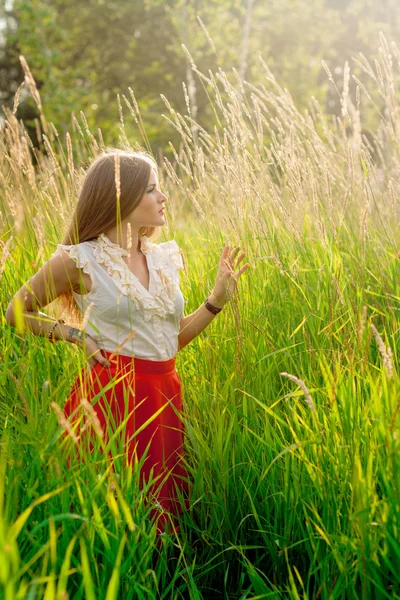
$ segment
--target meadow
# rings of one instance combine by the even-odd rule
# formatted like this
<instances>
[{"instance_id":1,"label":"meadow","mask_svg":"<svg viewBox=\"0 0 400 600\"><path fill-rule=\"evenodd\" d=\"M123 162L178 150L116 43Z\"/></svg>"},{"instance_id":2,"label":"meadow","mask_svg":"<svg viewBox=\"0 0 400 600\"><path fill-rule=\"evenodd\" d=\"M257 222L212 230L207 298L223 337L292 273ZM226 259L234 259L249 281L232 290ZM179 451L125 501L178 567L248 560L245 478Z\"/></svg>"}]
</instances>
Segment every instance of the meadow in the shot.
<instances>
[{"instance_id":1,"label":"meadow","mask_svg":"<svg viewBox=\"0 0 400 600\"><path fill-rule=\"evenodd\" d=\"M184 391L187 465L191 489L191 508L181 516L179 534L166 536L158 547L136 472L125 469L117 437L112 444L116 474L101 452L101 437L82 465L73 458L70 470L65 459L74 452L73 436L63 437L62 405L85 359L80 349L64 343L55 344L7 324L4 312L13 295L53 253L74 203L85 159L108 144L103 131L90 132L83 113L72 119L72 132L62 136L42 113L37 125L41 148L35 148L11 109L0 135L0 302L1 306L0 375L0 597L6 600L126 599L347 600L400 598L400 517L398 332L400 297L399 274L400 120L400 50L381 36L378 62L371 64L361 55L356 60L363 77L354 77L347 62L340 95L341 118L326 115L316 100L302 113L262 60L259 86L240 83L234 72L201 73L192 62L192 71L206 89L216 121L207 131L192 119L189 100L186 115L177 113L166 99L165 123L181 133L181 146L159 160L162 188L168 192L167 223L157 241L177 239L187 265L180 284L186 301L185 314L193 312L209 294L225 239L244 248L253 267L240 279L238 293L202 334L177 354L177 368ZM118 98L120 113L120 148L136 146L125 134L124 119L134 119L141 147L150 147L133 90ZM25 60L25 83L40 109L40 96ZM43 310L55 317L55 306ZM353 101L349 85L357 88ZM328 68L325 76L335 85Z\"/></svg>"}]
</instances>

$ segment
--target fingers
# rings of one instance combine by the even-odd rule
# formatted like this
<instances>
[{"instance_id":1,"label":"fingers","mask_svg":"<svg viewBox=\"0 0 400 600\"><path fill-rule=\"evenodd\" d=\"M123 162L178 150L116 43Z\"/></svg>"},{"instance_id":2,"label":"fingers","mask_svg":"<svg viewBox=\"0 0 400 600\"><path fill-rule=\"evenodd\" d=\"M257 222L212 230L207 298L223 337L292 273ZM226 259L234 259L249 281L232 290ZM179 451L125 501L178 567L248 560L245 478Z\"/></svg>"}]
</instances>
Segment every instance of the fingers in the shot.
<instances>
[{"instance_id":1,"label":"fingers","mask_svg":"<svg viewBox=\"0 0 400 600\"><path fill-rule=\"evenodd\" d=\"M245 263L236 273L233 267L233 262L232 264L226 259L225 258L224 263L227 267L227 269L224 275L233 276L237 276L238 279L251 265L249 262ZM238 259L238 264L241 262L246 254L247 253L243 252Z\"/></svg>"},{"instance_id":2,"label":"fingers","mask_svg":"<svg viewBox=\"0 0 400 600\"><path fill-rule=\"evenodd\" d=\"M99 362L102 366L106 367L110 367L111 363L107 358L102 355L100 347L99 349L98 347L95 351L90 354L90 359L94 358L94 362L92 363L89 359L90 364L94 365Z\"/></svg>"},{"instance_id":3,"label":"fingers","mask_svg":"<svg viewBox=\"0 0 400 600\"><path fill-rule=\"evenodd\" d=\"M236 259L238 265L242 262L246 255L246 252L244 251L238 256L237 256L240 248L238 246L234 246L232 250L230 250L230 243L228 242L225 246L221 256L221 260L220 264L226 266L227 270L225 271L224 275L233 276L237 275L239 277L249 266L250 268L250 263L247 263L236 273L234 269L234 264Z\"/></svg>"},{"instance_id":4,"label":"fingers","mask_svg":"<svg viewBox=\"0 0 400 600\"><path fill-rule=\"evenodd\" d=\"M239 275L239 276L243 274L250 266L250 263L246 263L246 264L242 266L238 273Z\"/></svg>"},{"instance_id":5,"label":"fingers","mask_svg":"<svg viewBox=\"0 0 400 600\"><path fill-rule=\"evenodd\" d=\"M97 358L98 362L104 366L106 367L110 367L111 366L111 362L105 357L100 353Z\"/></svg>"},{"instance_id":6,"label":"fingers","mask_svg":"<svg viewBox=\"0 0 400 600\"><path fill-rule=\"evenodd\" d=\"M247 253L244 250L238 257L237 255L239 251L239 247L234 247L231 253L229 253L229 244L224 249L222 254L221 259L222 264L227 265L231 271L233 270L234 262L236 259L238 264L243 260Z\"/></svg>"},{"instance_id":7,"label":"fingers","mask_svg":"<svg viewBox=\"0 0 400 600\"><path fill-rule=\"evenodd\" d=\"M111 366L111 364L108 360L103 358L104 359L100 360L88 361L88 362L91 367L95 367L98 363L99 364L102 366L107 368Z\"/></svg>"},{"instance_id":8,"label":"fingers","mask_svg":"<svg viewBox=\"0 0 400 600\"><path fill-rule=\"evenodd\" d=\"M226 243L224 248L222 252L221 258L222 260L226 259L229 255L229 250L230 246L229 243Z\"/></svg>"},{"instance_id":9,"label":"fingers","mask_svg":"<svg viewBox=\"0 0 400 600\"><path fill-rule=\"evenodd\" d=\"M240 248L239 246L233 246L232 250L230 250L231 247L229 241L225 246L222 253L222 258L225 259L229 257L229 259L234 260ZM244 250L238 259L240 261L243 259L246 254Z\"/></svg>"},{"instance_id":10,"label":"fingers","mask_svg":"<svg viewBox=\"0 0 400 600\"><path fill-rule=\"evenodd\" d=\"M224 259L224 264L228 267L228 271L231 273L233 273L234 272L232 266L229 261L228 259Z\"/></svg>"}]
</instances>

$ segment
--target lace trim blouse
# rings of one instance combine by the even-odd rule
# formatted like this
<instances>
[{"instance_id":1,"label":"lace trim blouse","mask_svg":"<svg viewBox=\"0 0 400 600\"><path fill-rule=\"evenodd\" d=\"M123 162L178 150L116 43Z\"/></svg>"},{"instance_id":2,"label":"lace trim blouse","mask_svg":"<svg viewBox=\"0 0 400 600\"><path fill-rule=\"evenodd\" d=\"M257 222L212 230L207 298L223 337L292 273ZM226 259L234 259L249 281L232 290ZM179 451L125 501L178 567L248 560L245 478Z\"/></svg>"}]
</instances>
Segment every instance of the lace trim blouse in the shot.
<instances>
[{"instance_id":1,"label":"lace trim blouse","mask_svg":"<svg viewBox=\"0 0 400 600\"><path fill-rule=\"evenodd\" d=\"M92 282L91 291L84 295L73 292L74 298L82 314L90 310L86 330L96 341L100 348L113 353L118 346L118 352L130 356L135 356L149 360L167 360L175 356L178 350L178 339L180 320L184 312L184 299L179 286L179 272L184 266L177 242L173 240L158 244L152 243L147 236L139 236L141 252L145 255L150 277L148 291L135 276L123 258L129 256L128 251L111 241L104 233L97 238L74 245L58 244L56 251L65 250L83 272L89 275ZM133 330L133 338L123 342Z\"/></svg>"}]
</instances>

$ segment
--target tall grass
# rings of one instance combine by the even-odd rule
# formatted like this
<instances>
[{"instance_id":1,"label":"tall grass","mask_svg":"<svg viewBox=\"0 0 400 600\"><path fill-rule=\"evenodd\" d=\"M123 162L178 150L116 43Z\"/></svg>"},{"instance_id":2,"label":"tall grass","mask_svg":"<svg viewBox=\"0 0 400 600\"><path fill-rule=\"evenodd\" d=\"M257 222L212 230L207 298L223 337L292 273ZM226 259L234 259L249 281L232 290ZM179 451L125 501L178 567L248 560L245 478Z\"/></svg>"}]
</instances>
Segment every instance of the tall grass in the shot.
<instances>
[{"instance_id":1,"label":"tall grass","mask_svg":"<svg viewBox=\"0 0 400 600\"><path fill-rule=\"evenodd\" d=\"M115 475L101 450L101 438L81 466L73 455L74 437L65 437L52 402L61 407L84 360L77 348L48 341L8 327L3 314L12 295L54 251L61 225L71 211L85 158L104 144L102 133L91 134L83 117L73 120L73 132L62 138L42 112L37 127L41 148L33 148L23 125L10 110L1 136L0 191L2 223L1 287L2 325L0 376L1 471L0 482L0 582L3 598L129 598L342 599L400 598L399 506L400 502L398 337L400 292L398 283L399 183L399 49L382 38L378 61L372 66L363 56L357 57L355 104L349 95L350 65L340 90L342 117L328 117L315 99L303 115L260 58L260 80L257 87L241 81L235 72L200 73L187 51L194 72L207 92L215 120L206 130L188 114L178 114L166 100L166 121L180 132L181 142L163 162L163 185L172 200L163 238L175 237L185 255L186 271L181 281L188 314L197 308L213 286L217 262L226 238L245 248L252 266L240 280L238 293L205 332L176 356L184 393L187 467L191 484L191 508L182 515L180 533L166 536L158 546L144 493L136 484L138 473L126 470L117 441L113 447ZM138 125L141 145L148 143L133 90L118 99ZM22 61L31 93L40 109L40 98L26 62ZM122 116L120 145L128 147ZM71 470L65 468L68 452L72 458Z\"/></svg>"}]
</instances>

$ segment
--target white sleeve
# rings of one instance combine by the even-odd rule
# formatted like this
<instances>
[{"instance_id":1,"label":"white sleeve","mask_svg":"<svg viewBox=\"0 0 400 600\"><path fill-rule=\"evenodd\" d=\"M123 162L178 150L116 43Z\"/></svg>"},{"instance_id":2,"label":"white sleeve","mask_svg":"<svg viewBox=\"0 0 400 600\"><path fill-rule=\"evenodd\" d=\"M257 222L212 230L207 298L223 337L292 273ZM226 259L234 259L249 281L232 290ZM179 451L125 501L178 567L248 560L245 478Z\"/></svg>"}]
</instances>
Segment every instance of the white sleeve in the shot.
<instances>
[{"instance_id":1,"label":"white sleeve","mask_svg":"<svg viewBox=\"0 0 400 600\"><path fill-rule=\"evenodd\" d=\"M78 268L82 268L84 273L88 274L91 278L93 283L93 272L91 266L90 256L88 251L83 244L70 245L58 244L57 249L53 254L53 255L62 250L66 251L70 257L74 260Z\"/></svg>"},{"instance_id":2,"label":"white sleeve","mask_svg":"<svg viewBox=\"0 0 400 600\"><path fill-rule=\"evenodd\" d=\"M184 270L183 259L178 246L177 242L175 240L172 240L159 244L159 245L163 250L168 257L167 264L171 268L173 279L179 283L179 270Z\"/></svg>"}]
</instances>

